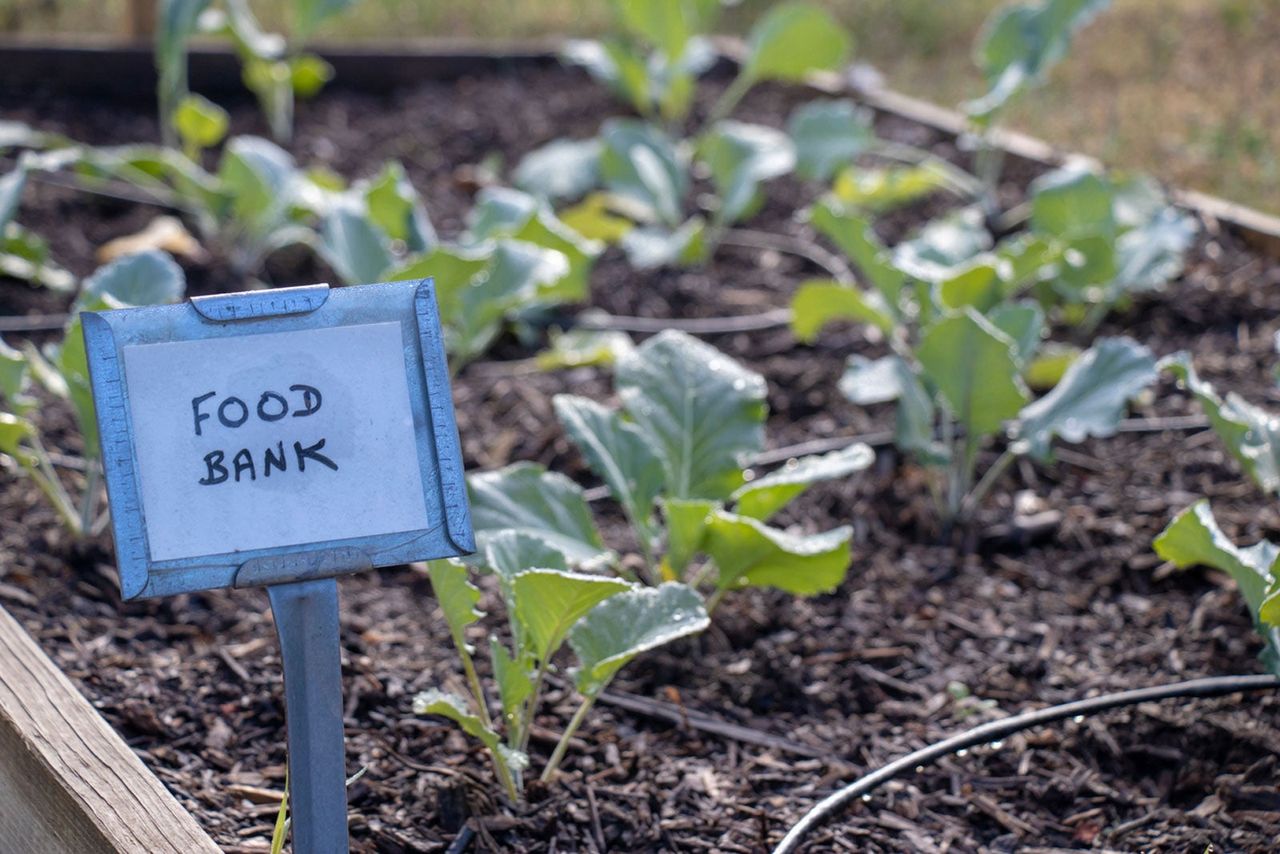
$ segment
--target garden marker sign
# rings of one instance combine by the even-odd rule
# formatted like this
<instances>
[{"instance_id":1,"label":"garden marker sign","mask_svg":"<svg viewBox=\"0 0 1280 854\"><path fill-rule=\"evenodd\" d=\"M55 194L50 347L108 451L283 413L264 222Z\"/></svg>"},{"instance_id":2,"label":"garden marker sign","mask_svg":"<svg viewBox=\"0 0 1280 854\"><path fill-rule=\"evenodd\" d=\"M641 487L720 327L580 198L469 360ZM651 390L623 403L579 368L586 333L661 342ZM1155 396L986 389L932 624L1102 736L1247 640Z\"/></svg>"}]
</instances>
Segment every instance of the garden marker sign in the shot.
<instances>
[{"instance_id":1,"label":"garden marker sign","mask_svg":"<svg viewBox=\"0 0 1280 854\"><path fill-rule=\"evenodd\" d=\"M336 576L369 568L471 553L474 543L434 288L429 280L330 289L325 285L193 298L184 304L84 313L83 323L124 599L152 597L223 587L267 586L281 645L285 684L294 847L301 854L348 851Z\"/></svg>"}]
</instances>

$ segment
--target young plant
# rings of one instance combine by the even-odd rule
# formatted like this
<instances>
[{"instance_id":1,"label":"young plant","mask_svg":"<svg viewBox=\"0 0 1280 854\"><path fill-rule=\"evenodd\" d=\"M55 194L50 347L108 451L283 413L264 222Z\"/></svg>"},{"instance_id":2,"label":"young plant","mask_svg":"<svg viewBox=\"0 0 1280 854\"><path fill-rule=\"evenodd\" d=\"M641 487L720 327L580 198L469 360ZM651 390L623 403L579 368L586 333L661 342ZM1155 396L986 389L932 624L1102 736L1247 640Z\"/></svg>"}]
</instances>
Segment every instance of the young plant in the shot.
<instances>
[{"instance_id":1,"label":"young plant","mask_svg":"<svg viewBox=\"0 0 1280 854\"><path fill-rule=\"evenodd\" d=\"M30 172L37 161L31 154L24 152L19 158L16 167L6 175L0 176L0 274L62 292L71 291L75 286L75 277L51 260L47 243L36 233L20 226L16 221L22 195ZM0 152L6 148L3 129L0 129ZM27 144L34 140L24 139Z\"/></svg>"},{"instance_id":2,"label":"young plant","mask_svg":"<svg viewBox=\"0 0 1280 854\"><path fill-rule=\"evenodd\" d=\"M960 215L930 223L919 237L890 252L878 241L867 220L827 199L811 210L812 223L841 247L871 286L870 290L822 279L802 284L793 302L792 328L801 341L813 341L827 323L838 318L868 324L881 332L892 352L876 361L853 356L839 387L860 406L897 401L896 445L939 474L933 481L934 496L945 526L971 515L1007 467L1020 454L1048 461L1054 437L1073 442L1113 433L1128 401L1155 380L1155 361L1149 350L1127 338L1103 339L1075 359L1046 396L1032 403L1025 376L1037 369L1045 314L1037 302L1017 298L1053 272L1054 247L1034 235L1011 238L993 248L978 216ZM987 443L1002 436L1008 444L995 463L978 478L979 455Z\"/></svg>"},{"instance_id":3,"label":"young plant","mask_svg":"<svg viewBox=\"0 0 1280 854\"><path fill-rule=\"evenodd\" d=\"M241 60L244 84L255 94L277 141L286 142L291 138L295 98L313 97L332 77L332 67L314 54L291 51L283 35L264 32L246 0L160 0L159 21L156 33L155 56L159 80L157 93L162 134L166 145L176 144L175 131L188 141L191 122L204 122L207 115L216 117L222 111L202 99L191 99L187 78L187 55L190 41L199 34L219 36L230 42ZM324 20L346 9L355 0L295 0L291 5L295 41L304 42Z\"/></svg>"},{"instance_id":4,"label":"young plant","mask_svg":"<svg viewBox=\"0 0 1280 854\"><path fill-rule=\"evenodd\" d=\"M696 72L704 52L699 28L709 24L716 4L702 0L665 0L653 3L618 3L619 16L633 43L652 46L655 52L643 62L619 43L575 43L569 56L630 100L645 119L607 120L596 139L555 141L527 155L514 172L516 186L550 201L583 201L563 214L590 235L620 243L634 266L690 265L706 260L734 225L760 209L763 184L794 169L796 149L788 135L770 127L728 120L733 109L752 85L765 80L799 81L812 72L840 68L849 53L849 38L825 11L802 3L785 3L773 8L752 30L738 75L714 108L710 123L688 140L678 139L679 126L688 111ZM695 173L709 177L717 195L705 211L688 212L686 205ZM669 119L670 130L650 120L657 114Z\"/></svg>"},{"instance_id":5,"label":"young plant","mask_svg":"<svg viewBox=\"0 0 1280 854\"><path fill-rule=\"evenodd\" d=\"M553 779L570 742L601 692L624 666L640 654L677 639L701 632L710 623L700 599L689 587L673 582L649 589L606 576L570 571L570 558L543 539L512 530L487 538L483 561L496 576L508 619L509 645L496 635L489 636L490 663L500 715L491 714L488 695L474 662L475 650L467 638L467 629L484 615L476 608L482 592L468 581L468 568L460 562L439 561L429 564L430 578L462 663L469 697L433 689L415 696L414 713L439 715L451 719L489 751L498 780L513 803L521 796L531 734L555 656L567 642L578 660L573 679L582 699L541 773L543 783Z\"/></svg>"},{"instance_id":6,"label":"young plant","mask_svg":"<svg viewBox=\"0 0 1280 854\"><path fill-rule=\"evenodd\" d=\"M176 149L145 145L98 148L75 146L67 148L62 167L70 166L81 184L91 191L110 188L111 182L121 182L180 212L193 223L200 242L226 258L236 279L255 280L268 256L290 245L315 246L315 213L324 200L324 190L312 176L298 169L291 155L267 139L251 136L236 136L223 145L217 171L211 173Z\"/></svg>"},{"instance_id":7,"label":"young plant","mask_svg":"<svg viewBox=\"0 0 1280 854\"><path fill-rule=\"evenodd\" d=\"M481 192L468 218L468 230L457 244L447 245L438 240L419 198L398 164L390 164L375 181L360 183L331 199L320 228L320 252L346 282L385 281L435 277L442 324L454 372L485 351L507 322L518 324L533 313L564 303L580 302L588 296L590 269L603 246L582 236L556 217L546 204L525 193L505 188L489 188Z\"/></svg>"},{"instance_id":8,"label":"young plant","mask_svg":"<svg viewBox=\"0 0 1280 854\"><path fill-rule=\"evenodd\" d=\"M976 158L976 169L986 190L984 196L987 212L995 211L995 193L1001 169L1001 152L992 139L992 130L1019 96L1046 81L1049 70L1065 57L1074 35L1110 5L1110 0L1029 0L1021 3L1012 3L994 11L987 20L978 38L974 57L987 82L988 90L983 96L963 105L978 133L980 146Z\"/></svg>"},{"instance_id":9,"label":"young plant","mask_svg":"<svg viewBox=\"0 0 1280 854\"><path fill-rule=\"evenodd\" d=\"M84 281L61 342L40 350L27 341L19 351L0 342L0 466L29 475L56 512L68 531L76 538L90 537L104 530L109 516L101 508L101 455L79 312L176 301L185 294L185 281L181 268L165 254L152 251L124 257L103 267ZM84 480L76 484L80 498L74 498L43 442L37 421L30 417L40 404L31 393L33 380L51 395L69 402L83 443L81 459Z\"/></svg>"},{"instance_id":10,"label":"young plant","mask_svg":"<svg viewBox=\"0 0 1280 854\"><path fill-rule=\"evenodd\" d=\"M620 33L603 41L573 40L567 43L562 53L564 62L582 67L594 78L624 100L644 118L678 124L684 120L691 107L697 78L715 63L717 55L707 36L719 13L720 0L656 0L642 3L613 0L610 5L618 22Z\"/></svg>"},{"instance_id":11,"label":"young plant","mask_svg":"<svg viewBox=\"0 0 1280 854\"><path fill-rule=\"evenodd\" d=\"M1081 168L1067 167L1042 176L1032 183L1030 233L1059 248L1061 258L1055 275L1041 286L1039 296L1046 305L1061 305L1065 319L1079 323L1085 336L1090 335L1111 311L1128 303L1134 294L1159 290L1182 273L1185 254L1197 232L1194 218L1170 205L1156 183L1143 177L1117 181Z\"/></svg>"},{"instance_id":12,"label":"young plant","mask_svg":"<svg viewBox=\"0 0 1280 854\"><path fill-rule=\"evenodd\" d=\"M864 444L823 455L794 460L775 472L755 479L747 465L763 448L766 409L764 381L701 341L670 330L619 356L614 381L623 406L616 410L577 395L557 395L553 404L567 433L627 516L641 552L641 580L651 584L677 579L709 591L708 610L713 610L727 592L747 586L772 586L800 596L832 591L843 581L851 559L849 526L818 534L802 534L770 526L767 521L815 482L845 477L870 466L874 454ZM546 542L580 564L611 566L626 573L600 537L581 489L562 476L526 463L474 476L470 480L473 520L480 541L512 531ZM694 570L699 555L708 558Z\"/></svg>"},{"instance_id":13,"label":"young plant","mask_svg":"<svg viewBox=\"0 0 1280 854\"><path fill-rule=\"evenodd\" d=\"M1228 574L1236 583L1265 646L1262 658L1268 670L1280 676L1280 545L1264 539L1248 547L1237 547L1219 528L1208 499L1201 499L1179 514L1153 543L1156 553L1180 569L1196 566L1208 566ZM1264 410L1231 393L1223 400L1210 385L1199 378L1187 354L1178 354L1163 361L1161 365L1175 375L1184 389L1200 403L1217 435L1248 476L1267 493L1280 496L1280 417Z\"/></svg>"}]
</instances>

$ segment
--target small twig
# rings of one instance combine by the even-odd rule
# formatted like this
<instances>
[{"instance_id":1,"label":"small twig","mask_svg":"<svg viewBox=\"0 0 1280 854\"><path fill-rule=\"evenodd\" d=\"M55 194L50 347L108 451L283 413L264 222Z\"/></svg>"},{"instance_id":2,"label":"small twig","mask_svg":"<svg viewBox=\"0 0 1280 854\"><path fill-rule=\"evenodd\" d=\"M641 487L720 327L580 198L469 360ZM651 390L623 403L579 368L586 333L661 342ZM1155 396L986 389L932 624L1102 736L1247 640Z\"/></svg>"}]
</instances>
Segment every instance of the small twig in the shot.
<instances>
[{"instance_id":1,"label":"small twig","mask_svg":"<svg viewBox=\"0 0 1280 854\"><path fill-rule=\"evenodd\" d=\"M0 317L0 333L48 331L59 330L64 328L69 318L69 314L35 314L18 316Z\"/></svg>"},{"instance_id":2,"label":"small twig","mask_svg":"<svg viewBox=\"0 0 1280 854\"><path fill-rule=\"evenodd\" d=\"M843 259L816 244L799 237L778 233L746 229L728 229L721 238L721 244L761 250L770 250L803 258L820 268L839 283L852 286L856 283L856 278L851 268Z\"/></svg>"},{"instance_id":3,"label":"small twig","mask_svg":"<svg viewBox=\"0 0 1280 854\"><path fill-rule=\"evenodd\" d=\"M584 329L602 331L620 331L636 333L656 333L672 329L695 335L729 334L740 332L762 331L786 326L791 320L791 309L775 309L770 311L752 315L704 318L653 318L622 316L596 313L578 318L575 327Z\"/></svg>"},{"instance_id":4,"label":"small twig","mask_svg":"<svg viewBox=\"0 0 1280 854\"><path fill-rule=\"evenodd\" d=\"M597 697L598 702L624 709L628 711L665 721L677 726L684 726L741 743L750 744L795 755L832 761L836 759L831 750L814 748L776 735L729 722L694 709L683 709L673 704L655 700L616 690L605 690Z\"/></svg>"}]
</instances>

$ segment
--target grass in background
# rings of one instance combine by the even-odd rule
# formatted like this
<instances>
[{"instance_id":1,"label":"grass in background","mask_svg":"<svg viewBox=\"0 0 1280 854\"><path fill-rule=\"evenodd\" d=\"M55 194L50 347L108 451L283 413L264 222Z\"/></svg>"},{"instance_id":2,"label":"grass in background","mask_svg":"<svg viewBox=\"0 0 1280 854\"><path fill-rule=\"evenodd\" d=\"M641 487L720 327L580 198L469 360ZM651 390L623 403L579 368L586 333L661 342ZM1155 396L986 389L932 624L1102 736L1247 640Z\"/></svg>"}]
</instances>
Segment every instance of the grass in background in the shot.
<instances>
[{"instance_id":1,"label":"grass in background","mask_svg":"<svg viewBox=\"0 0 1280 854\"><path fill-rule=\"evenodd\" d=\"M1012 125L1063 147L1088 152L1117 167L1148 171L1171 183L1219 195L1280 214L1280 100L1273 91L1280 74L1280 0L1118 0L1077 41L1072 56L1058 68L1049 85L1018 106L1009 117ZM820 0L845 21L857 39L857 60L877 67L895 89L949 106L981 92L981 82L970 58L971 46L984 18L1001 0ZM355 10L323 29L319 38L333 41L417 37L503 39L563 35L596 35L610 28L608 4L599 0L362 0ZM120 32L127 0L0 0L0 28L30 32ZM766 0L745 0L725 13L725 29L739 32L769 4ZM283 3L255 0L254 7L270 27L287 28Z\"/></svg>"}]
</instances>

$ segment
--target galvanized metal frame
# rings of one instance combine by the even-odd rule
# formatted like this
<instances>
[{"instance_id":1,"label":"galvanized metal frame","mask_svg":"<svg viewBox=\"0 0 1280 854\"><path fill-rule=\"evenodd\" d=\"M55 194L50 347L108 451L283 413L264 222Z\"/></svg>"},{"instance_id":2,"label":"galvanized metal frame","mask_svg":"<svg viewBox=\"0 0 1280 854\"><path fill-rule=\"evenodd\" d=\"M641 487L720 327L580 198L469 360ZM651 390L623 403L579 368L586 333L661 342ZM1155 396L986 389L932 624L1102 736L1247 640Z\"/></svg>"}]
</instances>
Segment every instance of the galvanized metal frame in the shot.
<instances>
[{"instance_id":1,"label":"galvanized metal frame","mask_svg":"<svg viewBox=\"0 0 1280 854\"><path fill-rule=\"evenodd\" d=\"M111 509L123 598L155 597L222 587L267 585L334 576L373 567L466 554L475 551L444 348L432 279L331 289L323 285L194 298L182 304L84 313L82 319ZM128 345L221 338L381 322L400 321L421 478L430 527L417 531L159 561L151 560L131 423L129 390L122 364L122 349Z\"/></svg>"}]
</instances>

